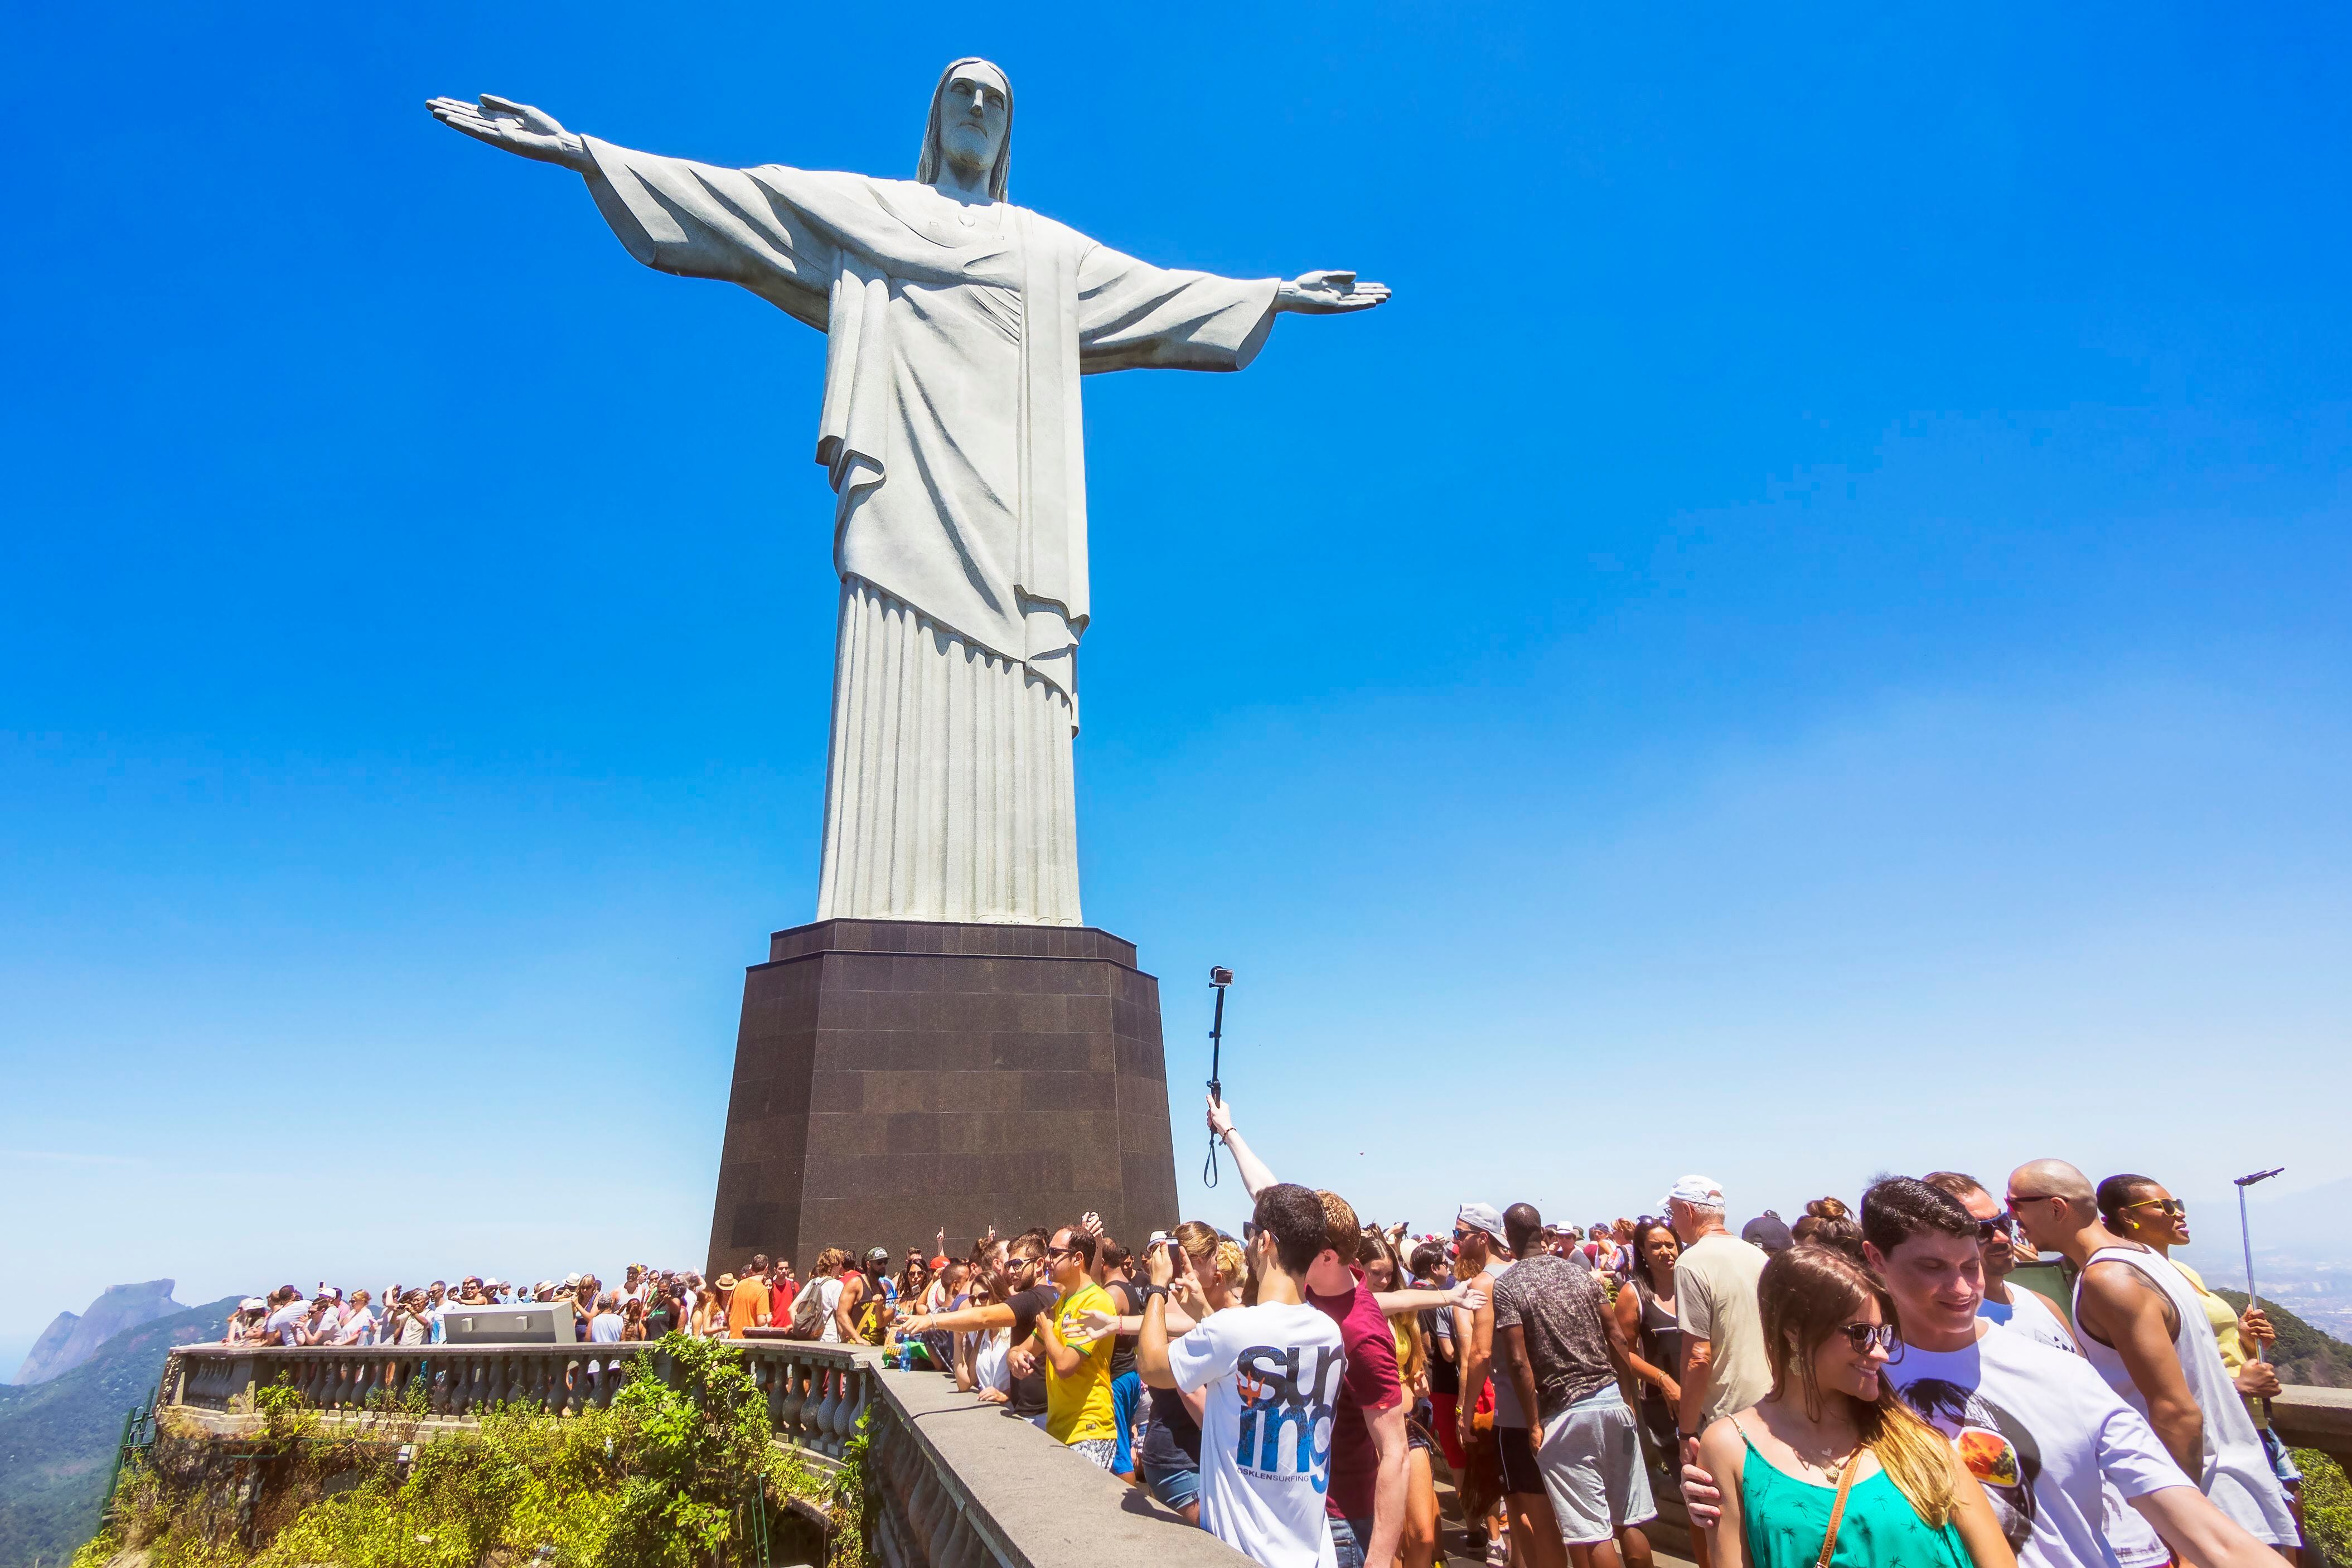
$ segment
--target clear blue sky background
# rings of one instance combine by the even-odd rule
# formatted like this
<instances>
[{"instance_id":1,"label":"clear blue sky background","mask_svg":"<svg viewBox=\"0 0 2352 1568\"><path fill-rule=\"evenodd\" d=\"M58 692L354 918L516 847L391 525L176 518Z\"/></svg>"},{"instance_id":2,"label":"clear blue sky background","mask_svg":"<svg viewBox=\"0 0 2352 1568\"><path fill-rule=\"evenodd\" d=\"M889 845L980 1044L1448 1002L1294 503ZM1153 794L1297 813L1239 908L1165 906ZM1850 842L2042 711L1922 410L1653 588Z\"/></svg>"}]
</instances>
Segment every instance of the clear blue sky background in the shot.
<instances>
[{"instance_id":1,"label":"clear blue sky background","mask_svg":"<svg viewBox=\"0 0 2352 1568\"><path fill-rule=\"evenodd\" d=\"M1529 1198L1580 1219L1638 1209L1687 1167L1725 1179L1738 1212L1855 1189L1872 1171L2063 1153L2205 1194L2262 1163L2305 1186L2352 1174L2342 1130L2352 973L2352 315L2344 284L2352 220L2351 23L2330 8L2141 6L1895 17L1873 5L1655 18L1592 7L1053 8L899 5L818 16L785 7L48 7L8 23L7 379L0 401L0 1353L110 1281L174 1274L187 1300L270 1284L699 1258L745 963L813 908L835 592L814 439L822 340L745 293L645 271L611 239L575 177L468 143L425 116L430 93L502 91L615 141L705 159L911 174L927 92L948 58L988 53L1017 84L1013 196L1140 257L1246 276L1350 266L1398 290L1369 318L1286 321L1246 374L1094 377L1087 388L1096 605L1079 767L1086 907L1161 975L1177 1100L1204 1076L1208 964L1235 967L1227 1084L1276 1166L1427 1227L1459 1197ZM1238 1185L1202 1194L1191 1110L1177 1142L1188 1212L1236 1220Z\"/></svg>"}]
</instances>

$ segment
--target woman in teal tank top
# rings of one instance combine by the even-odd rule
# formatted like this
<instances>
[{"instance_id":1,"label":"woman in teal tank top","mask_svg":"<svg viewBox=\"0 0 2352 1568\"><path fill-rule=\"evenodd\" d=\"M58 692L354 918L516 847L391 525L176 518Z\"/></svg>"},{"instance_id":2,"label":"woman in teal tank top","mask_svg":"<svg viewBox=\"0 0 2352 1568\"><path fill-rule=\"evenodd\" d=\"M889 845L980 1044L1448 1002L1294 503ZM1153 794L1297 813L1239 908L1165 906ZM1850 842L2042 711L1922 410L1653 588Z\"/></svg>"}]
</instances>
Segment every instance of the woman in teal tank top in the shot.
<instances>
[{"instance_id":1,"label":"woman in teal tank top","mask_svg":"<svg viewBox=\"0 0 2352 1568\"><path fill-rule=\"evenodd\" d=\"M1712 1533L1716 1568L2015 1568L2015 1561L1978 1481L1962 1467L1948 1441L1912 1413L1881 1374L1893 1338L1881 1289L1866 1272L1842 1255L1809 1245L1782 1251L1767 1265L1759 1285L1759 1315L1772 1375L1772 1391L1757 1405L1710 1426L1701 1439L1699 1468L1738 1481L1724 1488L1721 1522Z\"/></svg>"}]
</instances>

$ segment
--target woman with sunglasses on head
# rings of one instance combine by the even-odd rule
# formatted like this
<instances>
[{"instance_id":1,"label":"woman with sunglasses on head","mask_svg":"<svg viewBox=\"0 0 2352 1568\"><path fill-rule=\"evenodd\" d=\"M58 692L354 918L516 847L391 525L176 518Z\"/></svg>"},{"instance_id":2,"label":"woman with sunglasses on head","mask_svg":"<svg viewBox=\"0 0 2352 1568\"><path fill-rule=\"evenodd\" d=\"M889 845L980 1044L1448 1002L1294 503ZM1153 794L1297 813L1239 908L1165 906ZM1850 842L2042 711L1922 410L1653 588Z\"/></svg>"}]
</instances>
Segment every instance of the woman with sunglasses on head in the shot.
<instances>
[{"instance_id":1,"label":"woman with sunglasses on head","mask_svg":"<svg viewBox=\"0 0 2352 1568\"><path fill-rule=\"evenodd\" d=\"M1882 1373L1895 1339L1889 1306L1873 1277L1841 1255L1818 1247L1794 1247L1769 1260L1759 1282L1759 1305L1772 1390L1760 1403L1711 1425L1701 1438L1699 1468L1726 1479L1720 1523L1712 1531L1717 1568L2014 1568L2015 1559L1980 1486L1943 1436L1915 1415Z\"/></svg>"}]
</instances>

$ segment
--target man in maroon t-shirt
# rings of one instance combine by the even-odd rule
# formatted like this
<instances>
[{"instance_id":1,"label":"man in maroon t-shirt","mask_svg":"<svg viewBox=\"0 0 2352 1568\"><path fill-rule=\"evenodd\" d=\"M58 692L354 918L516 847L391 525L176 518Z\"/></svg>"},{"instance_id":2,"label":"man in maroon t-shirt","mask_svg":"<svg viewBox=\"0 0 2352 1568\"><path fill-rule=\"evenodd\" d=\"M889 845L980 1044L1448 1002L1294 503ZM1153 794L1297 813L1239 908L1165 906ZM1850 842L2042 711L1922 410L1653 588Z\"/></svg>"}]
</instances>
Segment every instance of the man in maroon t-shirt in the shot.
<instances>
[{"instance_id":1,"label":"man in maroon t-shirt","mask_svg":"<svg viewBox=\"0 0 2352 1568\"><path fill-rule=\"evenodd\" d=\"M1387 1568L1395 1562L1402 1527L1409 1458L1405 1403L1392 1331L1373 1294L1351 1271L1362 1241L1359 1222L1351 1206L1337 1194L1319 1192L1327 1220L1327 1246L1305 1278L1307 1301L1334 1319L1341 1333L1346 1362L1334 1422L1330 1474L1327 1502L1339 1568Z\"/></svg>"}]
</instances>

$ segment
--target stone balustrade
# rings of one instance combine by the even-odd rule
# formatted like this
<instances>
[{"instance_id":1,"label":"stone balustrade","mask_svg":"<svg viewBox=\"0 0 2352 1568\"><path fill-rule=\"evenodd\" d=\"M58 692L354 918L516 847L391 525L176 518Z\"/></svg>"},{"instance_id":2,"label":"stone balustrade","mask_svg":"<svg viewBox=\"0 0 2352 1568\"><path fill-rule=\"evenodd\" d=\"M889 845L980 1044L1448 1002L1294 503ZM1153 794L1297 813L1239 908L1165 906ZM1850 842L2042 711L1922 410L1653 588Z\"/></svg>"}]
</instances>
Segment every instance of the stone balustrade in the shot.
<instances>
[{"instance_id":1,"label":"stone balustrade","mask_svg":"<svg viewBox=\"0 0 2352 1568\"><path fill-rule=\"evenodd\" d=\"M667 1375L667 1358L650 1342L617 1344L526 1344L485 1346L257 1347L194 1344L172 1352L163 1379L162 1403L221 1412L250 1408L257 1389L279 1384L292 1388L308 1406L327 1412L361 1411L383 1404L408 1404L421 1391L425 1414L445 1417L469 1417L509 1404L561 1415L606 1406L622 1380L619 1369L649 1361L655 1375ZM781 1442L822 1457L838 1458L868 1406L879 1352L856 1348L784 1342L750 1342L739 1345L767 1402L770 1420Z\"/></svg>"},{"instance_id":2,"label":"stone balustrade","mask_svg":"<svg viewBox=\"0 0 2352 1568\"><path fill-rule=\"evenodd\" d=\"M1032 1424L959 1392L938 1373L887 1371L878 1350L756 1339L736 1342L763 1394L777 1441L824 1463L837 1462L865 1421L866 1493L877 1506L870 1548L880 1568L1073 1568L1148 1553L1157 1568L1247 1568L1248 1560L1057 1444ZM461 1422L504 1403L567 1414L607 1403L619 1382L604 1369L617 1364L667 1376L667 1360L652 1343L331 1348L184 1346L170 1353L159 1402L197 1412L225 1439L246 1426L224 1426L220 1415L250 1409L257 1390L284 1382L309 1405L329 1412L365 1410L383 1389L410 1405L418 1388L431 1416Z\"/></svg>"}]
</instances>

